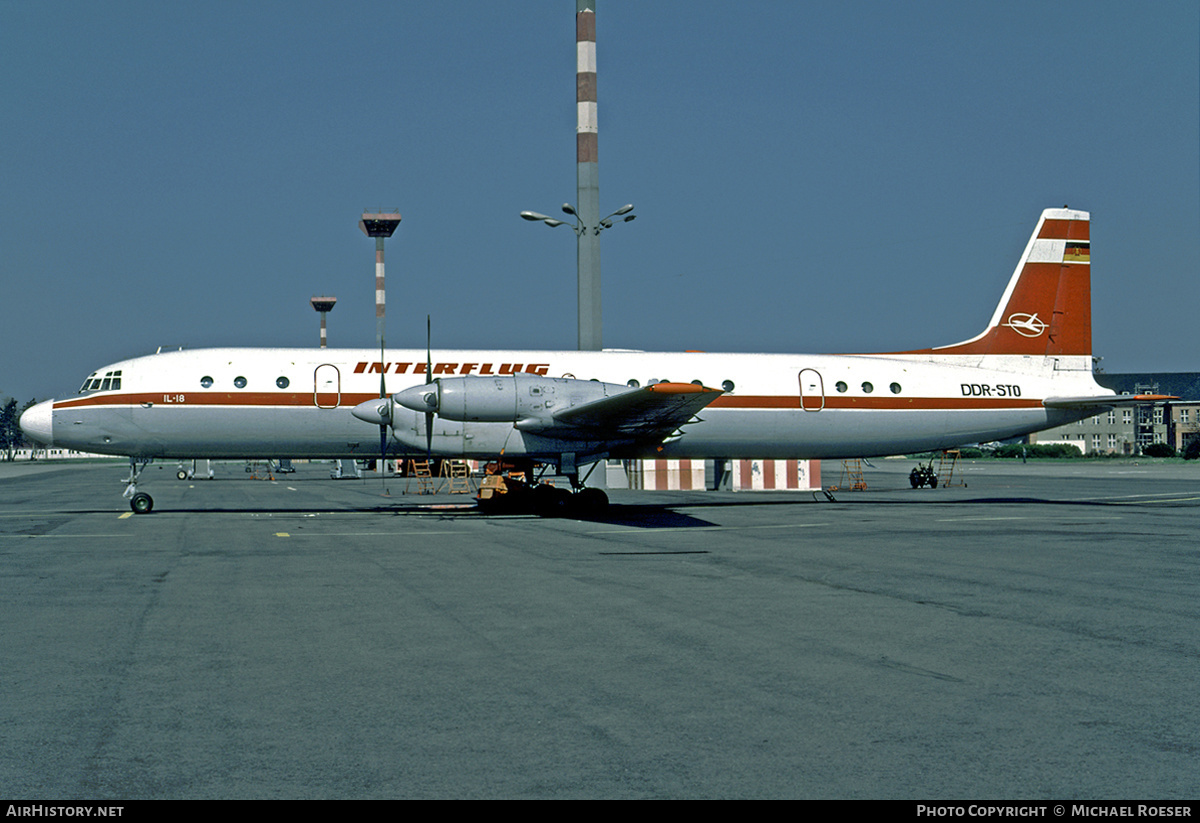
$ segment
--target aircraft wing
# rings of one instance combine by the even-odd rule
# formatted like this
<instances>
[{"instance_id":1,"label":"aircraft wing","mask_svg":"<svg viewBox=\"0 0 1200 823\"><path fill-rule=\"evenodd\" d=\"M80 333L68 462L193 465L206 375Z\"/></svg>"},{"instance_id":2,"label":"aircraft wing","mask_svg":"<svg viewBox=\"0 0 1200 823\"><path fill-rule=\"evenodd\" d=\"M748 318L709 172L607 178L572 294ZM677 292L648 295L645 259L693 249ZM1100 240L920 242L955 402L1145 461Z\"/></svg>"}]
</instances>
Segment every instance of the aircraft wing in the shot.
<instances>
[{"instance_id":1,"label":"aircraft wing","mask_svg":"<svg viewBox=\"0 0 1200 823\"><path fill-rule=\"evenodd\" d=\"M1043 399L1043 405L1047 408L1061 409L1094 408L1100 409L1119 406L1138 405L1180 399L1176 396L1149 394L1138 395L1118 395L1067 397L1051 397Z\"/></svg>"},{"instance_id":2,"label":"aircraft wing","mask_svg":"<svg viewBox=\"0 0 1200 823\"><path fill-rule=\"evenodd\" d=\"M542 433L548 433L561 426L576 430L595 430L623 437L666 437L693 419L695 414L722 394L720 390L693 384L659 383L639 389L600 399L557 412L553 416L553 423Z\"/></svg>"}]
</instances>

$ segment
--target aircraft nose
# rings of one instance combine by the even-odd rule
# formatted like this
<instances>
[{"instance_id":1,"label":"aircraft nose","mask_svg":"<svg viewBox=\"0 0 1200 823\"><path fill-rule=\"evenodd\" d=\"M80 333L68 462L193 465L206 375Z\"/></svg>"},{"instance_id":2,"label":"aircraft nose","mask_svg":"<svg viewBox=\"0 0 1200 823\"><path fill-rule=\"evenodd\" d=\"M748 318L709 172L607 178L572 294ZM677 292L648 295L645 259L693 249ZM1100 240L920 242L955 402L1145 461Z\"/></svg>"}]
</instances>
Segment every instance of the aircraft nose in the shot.
<instances>
[{"instance_id":1,"label":"aircraft nose","mask_svg":"<svg viewBox=\"0 0 1200 823\"><path fill-rule=\"evenodd\" d=\"M26 410L21 416L19 422L20 427L28 438L48 446L53 445L53 399L38 404Z\"/></svg>"}]
</instances>

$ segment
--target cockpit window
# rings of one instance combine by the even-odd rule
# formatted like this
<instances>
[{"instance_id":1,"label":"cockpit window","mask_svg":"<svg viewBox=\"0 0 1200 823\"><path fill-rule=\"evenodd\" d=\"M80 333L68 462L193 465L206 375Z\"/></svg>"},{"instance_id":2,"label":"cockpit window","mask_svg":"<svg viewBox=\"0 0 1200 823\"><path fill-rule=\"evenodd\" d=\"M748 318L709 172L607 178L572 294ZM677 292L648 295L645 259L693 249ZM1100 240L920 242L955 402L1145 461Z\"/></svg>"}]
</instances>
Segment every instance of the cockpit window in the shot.
<instances>
[{"instance_id":1,"label":"cockpit window","mask_svg":"<svg viewBox=\"0 0 1200 823\"><path fill-rule=\"evenodd\" d=\"M119 390L121 387L121 370L107 371L101 379L98 372L92 374L85 380L78 393L82 394L88 392L96 391Z\"/></svg>"}]
</instances>

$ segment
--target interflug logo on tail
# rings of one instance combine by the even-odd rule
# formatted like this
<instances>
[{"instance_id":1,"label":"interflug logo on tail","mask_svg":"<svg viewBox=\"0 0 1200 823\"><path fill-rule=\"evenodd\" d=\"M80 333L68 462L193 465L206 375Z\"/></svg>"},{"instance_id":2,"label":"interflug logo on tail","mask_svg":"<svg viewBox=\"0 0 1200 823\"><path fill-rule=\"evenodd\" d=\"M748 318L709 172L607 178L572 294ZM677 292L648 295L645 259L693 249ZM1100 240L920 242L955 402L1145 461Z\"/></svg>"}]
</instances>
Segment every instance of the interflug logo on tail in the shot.
<instances>
[{"instance_id":1,"label":"interflug logo on tail","mask_svg":"<svg viewBox=\"0 0 1200 823\"><path fill-rule=\"evenodd\" d=\"M1036 314L1020 313L1010 315L1007 322L1000 325L1008 327L1022 336L1033 338L1038 337L1046 331L1047 324L1040 320Z\"/></svg>"}]
</instances>

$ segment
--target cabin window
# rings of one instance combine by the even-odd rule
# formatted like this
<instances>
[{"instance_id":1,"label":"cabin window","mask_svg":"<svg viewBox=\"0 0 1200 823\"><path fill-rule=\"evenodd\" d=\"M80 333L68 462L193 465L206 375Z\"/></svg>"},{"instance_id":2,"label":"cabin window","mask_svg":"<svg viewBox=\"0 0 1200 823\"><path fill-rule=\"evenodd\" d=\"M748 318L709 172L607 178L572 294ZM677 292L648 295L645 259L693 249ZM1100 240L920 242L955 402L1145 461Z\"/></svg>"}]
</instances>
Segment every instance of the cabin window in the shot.
<instances>
[{"instance_id":1,"label":"cabin window","mask_svg":"<svg viewBox=\"0 0 1200 823\"><path fill-rule=\"evenodd\" d=\"M247 379L243 376L238 376L233 381L236 388L241 389L246 387L247 383Z\"/></svg>"},{"instance_id":2,"label":"cabin window","mask_svg":"<svg viewBox=\"0 0 1200 823\"><path fill-rule=\"evenodd\" d=\"M627 385L631 387L636 388L640 387L640 382L635 379L631 379L627 381Z\"/></svg>"},{"instance_id":3,"label":"cabin window","mask_svg":"<svg viewBox=\"0 0 1200 823\"><path fill-rule=\"evenodd\" d=\"M722 388L725 392L730 393L734 391L735 385L733 381L729 380L722 381Z\"/></svg>"},{"instance_id":4,"label":"cabin window","mask_svg":"<svg viewBox=\"0 0 1200 823\"><path fill-rule=\"evenodd\" d=\"M285 376L281 376L276 379L276 384L279 389L286 389L290 384L290 380Z\"/></svg>"},{"instance_id":5,"label":"cabin window","mask_svg":"<svg viewBox=\"0 0 1200 823\"><path fill-rule=\"evenodd\" d=\"M890 383L890 391L894 394L900 394L902 389L900 384L896 382Z\"/></svg>"},{"instance_id":6,"label":"cabin window","mask_svg":"<svg viewBox=\"0 0 1200 823\"><path fill-rule=\"evenodd\" d=\"M212 376L203 376L200 381L200 385L204 388L211 388L214 382Z\"/></svg>"},{"instance_id":7,"label":"cabin window","mask_svg":"<svg viewBox=\"0 0 1200 823\"><path fill-rule=\"evenodd\" d=\"M703 382L698 379L696 379L691 381L691 384L699 386L703 386Z\"/></svg>"},{"instance_id":8,"label":"cabin window","mask_svg":"<svg viewBox=\"0 0 1200 823\"><path fill-rule=\"evenodd\" d=\"M873 384L870 382L862 382L862 391L865 393L869 393L873 392Z\"/></svg>"}]
</instances>

